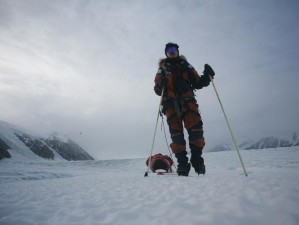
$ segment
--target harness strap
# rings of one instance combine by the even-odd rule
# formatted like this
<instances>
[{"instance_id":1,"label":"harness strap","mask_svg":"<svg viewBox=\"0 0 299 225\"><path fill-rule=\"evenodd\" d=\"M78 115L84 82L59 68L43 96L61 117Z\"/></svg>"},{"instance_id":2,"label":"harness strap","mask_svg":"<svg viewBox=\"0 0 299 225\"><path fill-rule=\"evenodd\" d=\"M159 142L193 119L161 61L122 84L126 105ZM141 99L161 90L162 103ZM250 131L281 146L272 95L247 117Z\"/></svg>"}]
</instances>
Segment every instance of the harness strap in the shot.
<instances>
[{"instance_id":1,"label":"harness strap","mask_svg":"<svg viewBox=\"0 0 299 225\"><path fill-rule=\"evenodd\" d=\"M178 117L181 117L183 113L182 110L183 110L183 106L180 105L180 103L177 98L173 100L175 110Z\"/></svg>"},{"instance_id":2,"label":"harness strap","mask_svg":"<svg viewBox=\"0 0 299 225\"><path fill-rule=\"evenodd\" d=\"M190 110L187 103L189 100L193 100L196 98L194 97L178 97L173 100L174 104L174 106L176 113L178 117L182 117L183 116L185 112L190 111ZM187 110L184 110L184 107L187 106Z\"/></svg>"}]
</instances>

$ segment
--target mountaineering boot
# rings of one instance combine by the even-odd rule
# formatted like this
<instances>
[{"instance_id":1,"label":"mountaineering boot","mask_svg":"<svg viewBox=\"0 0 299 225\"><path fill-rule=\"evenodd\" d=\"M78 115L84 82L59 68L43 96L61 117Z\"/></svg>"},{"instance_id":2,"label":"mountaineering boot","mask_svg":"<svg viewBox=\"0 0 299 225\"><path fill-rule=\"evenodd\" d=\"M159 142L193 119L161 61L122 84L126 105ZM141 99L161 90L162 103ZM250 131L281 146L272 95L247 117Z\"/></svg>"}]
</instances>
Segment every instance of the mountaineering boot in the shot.
<instances>
[{"instance_id":1,"label":"mountaineering boot","mask_svg":"<svg viewBox=\"0 0 299 225\"><path fill-rule=\"evenodd\" d=\"M189 174L190 168L190 166L191 168L190 163L185 164L179 163L177 168L177 172L178 176L188 176Z\"/></svg>"},{"instance_id":2,"label":"mountaineering boot","mask_svg":"<svg viewBox=\"0 0 299 225\"><path fill-rule=\"evenodd\" d=\"M192 166L197 174L200 175L198 174L202 174L204 175L206 171L205 169L204 160L201 156L200 154L192 153L190 161L192 165Z\"/></svg>"},{"instance_id":3,"label":"mountaineering boot","mask_svg":"<svg viewBox=\"0 0 299 225\"><path fill-rule=\"evenodd\" d=\"M188 162L187 152L185 151L183 151L183 152L175 154L175 156L177 159L178 164L177 168L177 172L178 176L187 176L189 175L190 167L191 167L189 163Z\"/></svg>"}]
</instances>

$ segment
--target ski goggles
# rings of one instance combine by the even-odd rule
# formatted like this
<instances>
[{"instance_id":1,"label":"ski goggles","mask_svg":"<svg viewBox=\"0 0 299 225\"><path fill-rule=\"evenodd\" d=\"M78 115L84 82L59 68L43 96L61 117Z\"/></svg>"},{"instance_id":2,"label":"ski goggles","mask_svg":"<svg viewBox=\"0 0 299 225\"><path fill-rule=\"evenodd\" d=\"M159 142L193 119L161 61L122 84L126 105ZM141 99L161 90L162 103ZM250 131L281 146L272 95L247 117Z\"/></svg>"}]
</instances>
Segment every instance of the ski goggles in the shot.
<instances>
[{"instance_id":1,"label":"ski goggles","mask_svg":"<svg viewBox=\"0 0 299 225\"><path fill-rule=\"evenodd\" d=\"M167 50L165 51L170 53L178 51L177 47L173 46L169 47L166 49Z\"/></svg>"}]
</instances>

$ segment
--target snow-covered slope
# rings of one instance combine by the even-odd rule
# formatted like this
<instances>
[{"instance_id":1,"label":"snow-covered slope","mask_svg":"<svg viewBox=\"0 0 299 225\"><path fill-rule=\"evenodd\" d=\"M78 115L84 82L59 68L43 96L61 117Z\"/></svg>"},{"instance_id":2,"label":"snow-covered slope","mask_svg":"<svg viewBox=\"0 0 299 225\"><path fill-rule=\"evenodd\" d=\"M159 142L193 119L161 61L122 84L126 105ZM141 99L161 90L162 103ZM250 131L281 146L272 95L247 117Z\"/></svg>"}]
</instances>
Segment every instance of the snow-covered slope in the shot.
<instances>
[{"instance_id":1,"label":"snow-covered slope","mask_svg":"<svg viewBox=\"0 0 299 225\"><path fill-rule=\"evenodd\" d=\"M261 138L256 141L250 140L243 141L239 146L240 149L248 150L255 149L262 149L277 148L281 148L295 146L299 146L299 132L294 132L290 138L283 137L269 136ZM229 144L225 143L223 144L219 144L214 147L210 149L207 149L207 151L212 152L224 151L228 151L234 149L234 148L231 143Z\"/></svg>"},{"instance_id":2,"label":"snow-covered slope","mask_svg":"<svg viewBox=\"0 0 299 225\"><path fill-rule=\"evenodd\" d=\"M5 122L0 121L0 160L4 158L9 158L15 161L30 160L36 161L37 160L63 160L61 159L70 160L92 160L93 158L83 149L73 141L71 139L61 138L55 136L45 137L39 137L39 136L30 134L28 131L25 132L20 128Z\"/></svg>"},{"instance_id":3,"label":"snow-covered slope","mask_svg":"<svg viewBox=\"0 0 299 225\"><path fill-rule=\"evenodd\" d=\"M280 138L271 136L262 138L258 141L257 142L242 146L244 147L242 148L246 150L255 149L260 149L273 148L284 147L299 146L299 139L297 139L297 133L294 133L292 139L290 140L288 140L284 138Z\"/></svg>"},{"instance_id":4,"label":"snow-covered slope","mask_svg":"<svg viewBox=\"0 0 299 225\"><path fill-rule=\"evenodd\" d=\"M179 177L175 175L157 175L150 173L148 177L143 177L146 170L145 159L69 162L65 161L31 162L14 162L7 159L0 161L0 225L34 224L53 225L71 225L75 224L94 225L98 224L113 225L117 224L124 225L179 225L183 224L190 225L263 225L267 224L276 225L299 225L299 146L281 149L241 151L249 177L245 177L240 166L237 155L234 151L204 153L207 170L206 176L197 176L192 169L189 177Z\"/></svg>"}]
</instances>

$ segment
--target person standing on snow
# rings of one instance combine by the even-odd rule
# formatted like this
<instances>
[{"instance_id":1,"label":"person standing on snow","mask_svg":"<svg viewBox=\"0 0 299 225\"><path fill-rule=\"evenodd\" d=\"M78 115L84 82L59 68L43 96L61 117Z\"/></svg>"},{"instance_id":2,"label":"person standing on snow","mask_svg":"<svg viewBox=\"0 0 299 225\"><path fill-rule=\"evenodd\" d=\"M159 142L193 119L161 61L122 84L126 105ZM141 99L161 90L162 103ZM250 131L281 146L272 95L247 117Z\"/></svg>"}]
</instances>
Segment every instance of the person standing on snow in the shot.
<instances>
[{"instance_id":1,"label":"person standing on snow","mask_svg":"<svg viewBox=\"0 0 299 225\"><path fill-rule=\"evenodd\" d=\"M191 157L190 162L196 173L201 174L205 174L206 170L205 169L204 159L202 157L202 151L205 145L205 141L203 135L203 125L194 93L194 89L200 89L209 85L210 81L209 75L214 78L215 73L209 64L205 64L205 68L202 76L199 76L195 69L189 64L184 56L179 54L179 46L174 43L167 43L165 49L166 58L161 59L159 63L159 68L155 78L154 92L160 97L163 89L162 108L162 113L166 116L172 141L170 146L177 159L178 164L177 169L177 174L180 176L188 176L191 167L187 157L186 144L184 137L184 125L189 135L189 146L191 150Z\"/></svg>"}]
</instances>

